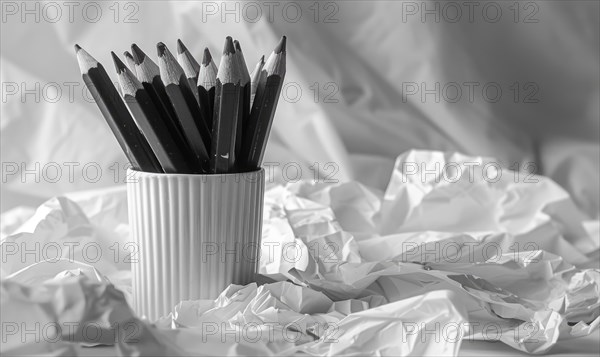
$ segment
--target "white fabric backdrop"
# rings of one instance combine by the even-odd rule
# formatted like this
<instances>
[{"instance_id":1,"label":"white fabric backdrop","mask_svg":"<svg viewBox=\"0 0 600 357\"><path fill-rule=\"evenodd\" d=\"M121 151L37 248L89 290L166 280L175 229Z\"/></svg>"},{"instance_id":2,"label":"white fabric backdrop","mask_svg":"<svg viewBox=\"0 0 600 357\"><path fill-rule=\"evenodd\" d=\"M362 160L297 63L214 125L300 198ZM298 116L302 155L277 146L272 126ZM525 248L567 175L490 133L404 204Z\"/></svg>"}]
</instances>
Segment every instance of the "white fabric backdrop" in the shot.
<instances>
[{"instance_id":1,"label":"white fabric backdrop","mask_svg":"<svg viewBox=\"0 0 600 357\"><path fill-rule=\"evenodd\" d=\"M599 7L596 1L557 2L551 1L521 2L517 13L512 2L496 1L486 15L481 13L488 3L477 2L470 20L467 8L461 5L462 19L452 24L453 8L440 4L440 22L422 10L435 8L431 2L352 1L322 2L316 15L314 2L275 3L270 21L266 4L238 5L240 17L226 13L224 7L235 9L235 3L179 1L126 2L98 1L103 15L93 24L82 15L83 3L74 8L72 22L65 6L58 3L64 13L56 21L48 2L41 3L38 22L33 14L23 15L21 2L3 2L1 45L2 117L2 212L19 205L34 206L59 193L91 189L120 184L125 171L112 165L126 161L95 105L86 101L72 46L78 42L104 64L113 75L109 51L123 52L134 41L153 56L155 43L163 40L173 49L179 36L197 56L207 45L218 59L224 36L231 35L240 39L251 69L260 54L268 54L282 33L289 37L288 90L279 107L266 161L301 163L305 178L314 175L309 164L333 162L340 167L335 178L342 180L353 178L384 188L394 157L411 148L436 149L496 157L505 167L538 159L538 167L574 194L576 202L593 219L599 215L600 116L598 106L599 84ZM407 85L424 83L427 89L458 82L464 93L458 104L429 95L407 93ZM503 91L500 102L490 103L482 98L481 88L488 83L497 83ZM477 82L474 100L468 100L464 82ZM502 11L499 21L491 22L496 6ZM126 16L139 9L132 17L138 23L124 23ZM263 11L258 22L249 22L256 18L255 5ZM293 22L298 5L303 10L300 20ZM517 104L513 102L515 81L519 89ZM522 103L529 94L539 103ZM96 183L96 163L103 169ZM316 82L320 90L317 100L313 86ZM93 17L95 5L86 11ZM115 24L115 5L120 11ZM69 165L75 165L73 174L69 175ZM537 89L524 86L532 81ZM338 22L325 23L325 17ZM56 167L62 170L56 180ZM16 13L11 4L19 6Z\"/></svg>"}]
</instances>

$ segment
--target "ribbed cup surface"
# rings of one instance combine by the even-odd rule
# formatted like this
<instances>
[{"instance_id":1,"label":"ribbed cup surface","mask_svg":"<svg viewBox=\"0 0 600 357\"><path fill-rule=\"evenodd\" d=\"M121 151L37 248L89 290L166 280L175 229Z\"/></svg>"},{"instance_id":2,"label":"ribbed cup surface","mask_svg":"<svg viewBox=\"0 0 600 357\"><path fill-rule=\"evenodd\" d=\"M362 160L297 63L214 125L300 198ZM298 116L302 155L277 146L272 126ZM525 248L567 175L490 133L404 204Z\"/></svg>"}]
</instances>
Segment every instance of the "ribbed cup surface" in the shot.
<instances>
[{"instance_id":1,"label":"ribbed cup surface","mask_svg":"<svg viewBox=\"0 0 600 357\"><path fill-rule=\"evenodd\" d=\"M155 174L130 170L127 186L129 217L131 231L137 250L132 256L134 310L139 314L154 320L169 313L180 300L214 299L230 284L246 284L252 282L258 266L264 194L264 169L249 173L213 175Z\"/></svg>"}]
</instances>

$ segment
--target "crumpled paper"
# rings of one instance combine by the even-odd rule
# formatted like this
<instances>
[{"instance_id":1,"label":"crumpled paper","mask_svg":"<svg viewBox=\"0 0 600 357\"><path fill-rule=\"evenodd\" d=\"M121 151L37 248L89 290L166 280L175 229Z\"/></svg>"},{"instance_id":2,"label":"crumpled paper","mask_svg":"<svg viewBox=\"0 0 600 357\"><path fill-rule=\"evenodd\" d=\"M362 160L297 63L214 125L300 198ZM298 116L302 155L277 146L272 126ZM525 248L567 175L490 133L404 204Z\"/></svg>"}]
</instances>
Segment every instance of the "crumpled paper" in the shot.
<instances>
[{"instance_id":1,"label":"crumpled paper","mask_svg":"<svg viewBox=\"0 0 600 357\"><path fill-rule=\"evenodd\" d=\"M385 193L357 182L330 183L302 181L285 185L267 184L260 269L260 285L230 286L215 300L181 301L169 315L150 323L129 308L131 285L125 191L121 189L55 198L41 206L29 219L10 217L9 222L25 222L2 240L2 350L8 354L75 354L74 344L107 345L118 355L261 355L305 353L311 355L457 355L463 340L499 341L525 353L544 353L564 339L585 336L597 330L600 323L600 271L597 267L599 237L585 227L597 227L597 223L583 222L565 191L547 178L509 171L496 166L492 159L426 151L412 151L398 157Z\"/></svg>"}]
</instances>

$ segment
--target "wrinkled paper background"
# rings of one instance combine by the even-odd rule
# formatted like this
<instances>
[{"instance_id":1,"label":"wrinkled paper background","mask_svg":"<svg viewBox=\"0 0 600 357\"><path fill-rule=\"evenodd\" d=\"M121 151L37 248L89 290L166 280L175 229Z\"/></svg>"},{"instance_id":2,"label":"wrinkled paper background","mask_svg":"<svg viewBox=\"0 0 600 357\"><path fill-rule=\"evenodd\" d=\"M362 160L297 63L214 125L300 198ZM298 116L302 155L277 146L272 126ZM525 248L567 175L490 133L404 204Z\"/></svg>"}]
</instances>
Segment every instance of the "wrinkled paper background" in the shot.
<instances>
[{"instance_id":1,"label":"wrinkled paper background","mask_svg":"<svg viewBox=\"0 0 600 357\"><path fill-rule=\"evenodd\" d=\"M259 355L303 353L313 355L457 355L463 341L498 341L524 353L544 353L565 340L597 333L600 322L600 286L598 221L584 221L566 192L549 178L499 169L492 159L433 151L410 151L397 158L385 192L354 181L336 182L299 181L283 185L269 178L266 194L259 284L231 285L215 300L181 301L168 315L152 323L135 314L128 305L131 294L131 260L125 187L67 195L49 200L33 212L18 208L2 215L1 313L4 329L2 353L70 355L78 353L77 345L107 345L120 355Z\"/></svg>"}]
</instances>

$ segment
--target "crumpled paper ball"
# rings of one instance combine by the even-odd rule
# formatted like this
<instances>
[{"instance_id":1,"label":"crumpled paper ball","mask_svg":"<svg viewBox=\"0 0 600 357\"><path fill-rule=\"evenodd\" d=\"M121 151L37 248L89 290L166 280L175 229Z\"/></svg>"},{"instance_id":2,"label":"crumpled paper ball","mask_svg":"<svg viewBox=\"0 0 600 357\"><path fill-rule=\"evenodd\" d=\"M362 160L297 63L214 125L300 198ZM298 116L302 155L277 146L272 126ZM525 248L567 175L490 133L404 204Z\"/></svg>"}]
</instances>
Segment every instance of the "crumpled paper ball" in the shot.
<instances>
[{"instance_id":1,"label":"crumpled paper ball","mask_svg":"<svg viewBox=\"0 0 600 357\"><path fill-rule=\"evenodd\" d=\"M266 194L259 284L231 285L215 300L182 301L158 321L148 321L129 308L131 288L125 189L58 197L43 204L31 217L10 217L9 222L25 222L2 239L1 304L3 333L2 350L9 354L42 354L63 355L76 353L75 344L108 345L118 355L263 355L304 353L312 355L456 355L465 340L499 341L525 353L544 353L564 339L589 335L600 325L600 270L592 268L597 262L599 239L585 228L594 226L579 216L566 192L548 178L505 170L491 159L428 151L412 151L398 157L385 192L354 182L302 182L268 185Z\"/></svg>"}]
</instances>

